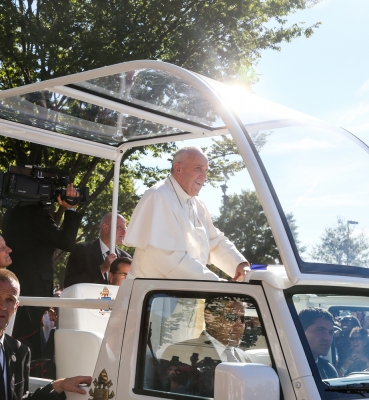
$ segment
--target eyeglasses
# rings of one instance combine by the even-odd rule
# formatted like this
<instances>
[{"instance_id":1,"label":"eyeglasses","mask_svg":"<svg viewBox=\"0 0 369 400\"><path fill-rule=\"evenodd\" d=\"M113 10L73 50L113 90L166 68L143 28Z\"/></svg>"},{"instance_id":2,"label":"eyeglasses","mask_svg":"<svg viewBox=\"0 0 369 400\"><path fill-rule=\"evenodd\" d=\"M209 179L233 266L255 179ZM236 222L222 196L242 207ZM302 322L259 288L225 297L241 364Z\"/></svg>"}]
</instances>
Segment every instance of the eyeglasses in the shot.
<instances>
[{"instance_id":1,"label":"eyeglasses","mask_svg":"<svg viewBox=\"0 0 369 400\"><path fill-rule=\"evenodd\" d=\"M359 340L361 341L364 340L362 337L350 337L349 340L351 342Z\"/></svg>"},{"instance_id":2,"label":"eyeglasses","mask_svg":"<svg viewBox=\"0 0 369 400\"><path fill-rule=\"evenodd\" d=\"M236 322L237 322L239 318L241 322L243 324L245 324L246 320L246 317L244 315L240 315L231 313L226 313L228 314L223 314L223 318L224 317L226 321L235 323Z\"/></svg>"},{"instance_id":3,"label":"eyeglasses","mask_svg":"<svg viewBox=\"0 0 369 400\"><path fill-rule=\"evenodd\" d=\"M126 232L127 228L127 226L123 226L119 225L120 226L116 226L116 230L118 230ZM111 224L106 224L107 226L111 226Z\"/></svg>"},{"instance_id":4,"label":"eyeglasses","mask_svg":"<svg viewBox=\"0 0 369 400\"><path fill-rule=\"evenodd\" d=\"M125 278L126 278L128 274L123 272L124 273L118 273L118 272L113 275L120 275L124 277Z\"/></svg>"}]
</instances>

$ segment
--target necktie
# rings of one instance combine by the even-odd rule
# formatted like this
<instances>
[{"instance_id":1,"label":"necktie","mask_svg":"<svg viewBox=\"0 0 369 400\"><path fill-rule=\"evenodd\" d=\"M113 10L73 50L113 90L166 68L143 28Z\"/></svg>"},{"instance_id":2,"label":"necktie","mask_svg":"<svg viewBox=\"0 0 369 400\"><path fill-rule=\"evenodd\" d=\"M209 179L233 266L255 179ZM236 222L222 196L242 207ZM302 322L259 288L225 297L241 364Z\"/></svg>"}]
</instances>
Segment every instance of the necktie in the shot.
<instances>
[{"instance_id":1,"label":"necktie","mask_svg":"<svg viewBox=\"0 0 369 400\"><path fill-rule=\"evenodd\" d=\"M226 355L228 363L229 362L239 362L238 360L232 352L232 349L228 347L224 350L224 354Z\"/></svg>"},{"instance_id":2,"label":"necktie","mask_svg":"<svg viewBox=\"0 0 369 400\"><path fill-rule=\"evenodd\" d=\"M105 283L108 283L108 272L106 272L105 271L104 276ZM110 252L110 250L108 250L105 254L104 260L109 256Z\"/></svg>"},{"instance_id":3,"label":"necktie","mask_svg":"<svg viewBox=\"0 0 369 400\"><path fill-rule=\"evenodd\" d=\"M3 373L5 366L6 368L5 361L5 356L2 344L0 344L0 399L6 399L5 390L4 373Z\"/></svg>"}]
</instances>

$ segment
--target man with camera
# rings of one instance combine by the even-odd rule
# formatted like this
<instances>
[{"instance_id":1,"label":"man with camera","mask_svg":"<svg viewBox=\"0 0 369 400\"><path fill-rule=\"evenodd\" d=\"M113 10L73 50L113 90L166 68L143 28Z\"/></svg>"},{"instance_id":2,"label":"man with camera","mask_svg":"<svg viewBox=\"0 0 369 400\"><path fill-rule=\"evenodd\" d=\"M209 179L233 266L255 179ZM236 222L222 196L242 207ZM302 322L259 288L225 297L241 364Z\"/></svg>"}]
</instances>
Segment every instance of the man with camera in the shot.
<instances>
[{"instance_id":1,"label":"man with camera","mask_svg":"<svg viewBox=\"0 0 369 400\"><path fill-rule=\"evenodd\" d=\"M54 253L57 248L68 252L73 251L79 226L82 216L75 211L75 204L79 194L72 184L68 184L64 200L60 194L56 197L59 205L65 209L63 227L59 228L51 215L41 202L21 201L14 208L8 208L4 216L2 226L4 239L12 250L12 264L8 267L18 278L20 283L22 296L53 297L53 271ZM13 334L18 339L29 338L31 334L39 330L41 320L44 309L33 307L21 307L18 311ZM31 347L33 343L27 342Z\"/></svg>"}]
</instances>

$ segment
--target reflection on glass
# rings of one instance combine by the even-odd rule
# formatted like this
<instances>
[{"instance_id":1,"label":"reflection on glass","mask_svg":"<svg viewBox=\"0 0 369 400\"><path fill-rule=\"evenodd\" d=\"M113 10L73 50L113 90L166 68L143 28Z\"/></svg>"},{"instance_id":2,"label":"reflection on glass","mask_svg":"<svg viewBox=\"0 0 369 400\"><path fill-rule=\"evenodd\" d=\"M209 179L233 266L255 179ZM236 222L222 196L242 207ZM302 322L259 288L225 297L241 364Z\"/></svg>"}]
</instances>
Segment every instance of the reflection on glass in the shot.
<instances>
[{"instance_id":1,"label":"reflection on glass","mask_svg":"<svg viewBox=\"0 0 369 400\"><path fill-rule=\"evenodd\" d=\"M215 111L213 107L196 88L180 78L166 72L152 69L145 69L141 70L133 71L92 79L87 81L76 83L77 86L111 97L129 102L133 104L148 108L201 124L213 127L222 127L224 124Z\"/></svg>"},{"instance_id":2,"label":"reflection on glass","mask_svg":"<svg viewBox=\"0 0 369 400\"><path fill-rule=\"evenodd\" d=\"M316 127L297 126L288 128L274 129L268 136L266 142L260 150L260 155L270 177L288 221L294 238L298 234L298 250L303 261L369 267L369 242L368 238L369 218L369 187L366 183L369 160L367 153L347 137L336 132ZM288 217L289 213L294 219L294 226ZM359 224L350 224L351 220Z\"/></svg>"},{"instance_id":3,"label":"reflection on glass","mask_svg":"<svg viewBox=\"0 0 369 400\"><path fill-rule=\"evenodd\" d=\"M307 343L306 352L311 353L318 373L315 377L330 386L331 393L329 399L342 398L338 390L346 385L369 385L369 375L359 374L369 369L369 341L368 332L369 310L369 298L360 296L343 296L335 294L324 295L308 294L296 294L292 297ZM362 398L359 391L352 390L350 395L344 398Z\"/></svg>"},{"instance_id":4,"label":"reflection on glass","mask_svg":"<svg viewBox=\"0 0 369 400\"><path fill-rule=\"evenodd\" d=\"M206 298L197 297L189 298L158 294L151 297L148 303L146 319L147 323L145 337L147 338L143 348L146 354L143 369L141 387L145 389L207 397L214 397L214 376L216 366L222 362L260 362L270 366L270 358L258 315L251 298L213 295Z\"/></svg>"},{"instance_id":5,"label":"reflection on glass","mask_svg":"<svg viewBox=\"0 0 369 400\"><path fill-rule=\"evenodd\" d=\"M67 97L54 92L44 91L27 94L21 97L15 97L0 101L0 117L12 121L47 130L106 144L117 146L123 142L133 139L175 134L182 132L177 129L159 124L92 104Z\"/></svg>"}]
</instances>

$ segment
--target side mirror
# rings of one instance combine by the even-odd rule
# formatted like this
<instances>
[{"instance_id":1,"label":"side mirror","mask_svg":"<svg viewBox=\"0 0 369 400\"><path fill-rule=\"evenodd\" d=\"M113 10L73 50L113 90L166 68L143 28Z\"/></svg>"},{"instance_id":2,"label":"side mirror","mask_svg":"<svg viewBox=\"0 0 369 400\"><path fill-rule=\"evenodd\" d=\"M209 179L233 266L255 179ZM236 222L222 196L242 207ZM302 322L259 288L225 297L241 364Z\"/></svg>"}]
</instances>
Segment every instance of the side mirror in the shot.
<instances>
[{"instance_id":1,"label":"side mirror","mask_svg":"<svg viewBox=\"0 0 369 400\"><path fill-rule=\"evenodd\" d=\"M262 364L244 363L231 363L225 362L217 365L215 371L214 400L258 400L262 399L275 400L279 400L280 396L280 387L278 375L271 367Z\"/></svg>"}]
</instances>

